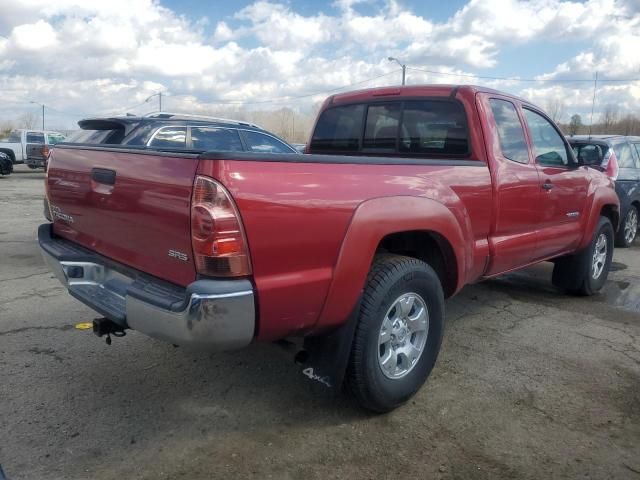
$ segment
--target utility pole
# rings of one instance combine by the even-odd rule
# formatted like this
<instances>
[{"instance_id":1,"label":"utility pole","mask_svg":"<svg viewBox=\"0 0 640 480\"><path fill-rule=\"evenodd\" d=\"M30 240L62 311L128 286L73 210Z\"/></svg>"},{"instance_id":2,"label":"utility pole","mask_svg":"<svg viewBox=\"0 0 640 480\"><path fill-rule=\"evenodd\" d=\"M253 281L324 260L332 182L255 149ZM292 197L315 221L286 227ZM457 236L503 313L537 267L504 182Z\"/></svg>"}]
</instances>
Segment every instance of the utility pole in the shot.
<instances>
[{"instance_id":1,"label":"utility pole","mask_svg":"<svg viewBox=\"0 0 640 480\"><path fill-rule=\"evenodd\" d=\"M593 92L592 105L590 121L589 132L589 139L591 136L592 132L593 118L594 110L596 95L598 76L598 72L596 71L595 75Z\"/></svg>"},{"instance_id":2,"label":"utility pole","mask_svg":"<svg viewBox=\"0 0 640 480\"><path fill-rule=\"evenodd\" d=\"M388 57L388 60L393 62L394 61L400 65L402 69L402 85L404 86L406 82L406 64L402 63L401 61L394 57Z\"/></svg>"},{"instance_id":3,"label":"utility pole","mask_svg":"<svg viewBox=\"0 0 640 480\"><path fill-rule=\"evenodd\" d=\"M45 105L38 102L32 101L29 102L32 104L40 105L42 108L42 130L45 130Z\"/></svg>"}]
</instances>

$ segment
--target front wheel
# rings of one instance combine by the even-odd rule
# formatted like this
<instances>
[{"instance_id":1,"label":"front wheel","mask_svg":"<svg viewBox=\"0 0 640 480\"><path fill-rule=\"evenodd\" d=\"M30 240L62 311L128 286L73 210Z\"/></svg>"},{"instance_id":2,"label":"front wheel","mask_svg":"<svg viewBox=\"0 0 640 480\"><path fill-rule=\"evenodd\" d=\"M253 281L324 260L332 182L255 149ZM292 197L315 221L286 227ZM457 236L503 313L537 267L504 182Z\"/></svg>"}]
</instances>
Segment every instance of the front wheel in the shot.
<instances>
[{"instance_id":1,"label":"front wheel","mask_svg":"<svg viewBox=\"0 0 640 480\"><path fill-rule=\"evenodd\" d=\"M631 205L628 210L618 231L615 238L615 246L625 248L631 247L636 237L638 228L638 210L635 206Z\"/></svg>"},{"instance_id":2,"label":"front wheel","mask_svg":"<svg viewBox=\"0 0 640 480\"><path fill-rule=\"evenodd\" d=\"M383 255L376 258L368 277L363 296L347 372L348 385L358 401L364 408L380 413L390 411L410 399L424 383L432 370L438 355L442 339L444 322L444 295L438 276L428 264L417 259L396 255Z\"/></svg>"},{"instance_id":3,"label":"front wheel","mask_svg":"<svg viewBox=\"0 0 640 480\"><path fill-rule=\"evenodd\" d=\"M611 221L605 217L600 217L594 236L590 245L581 252L571 256L561 258L556 261L553 273L553 284L577 295L587 296L595 294L603 287L607 279L613 256L614 233Z\"/></svg>"}]
</instances>

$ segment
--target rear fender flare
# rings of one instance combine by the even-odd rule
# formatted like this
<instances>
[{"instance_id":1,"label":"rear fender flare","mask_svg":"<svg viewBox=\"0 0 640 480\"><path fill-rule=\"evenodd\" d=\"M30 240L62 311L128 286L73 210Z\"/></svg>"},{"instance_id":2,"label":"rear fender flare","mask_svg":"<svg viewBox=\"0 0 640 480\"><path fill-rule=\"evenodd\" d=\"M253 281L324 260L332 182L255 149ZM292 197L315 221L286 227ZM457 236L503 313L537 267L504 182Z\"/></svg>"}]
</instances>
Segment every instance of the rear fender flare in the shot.
<instances>
[{"instance_id":1,"label":"rear fender flare","mask_svg":"<svg viewBox=\"0 0 640 480\"><path fill-rule=\"evenodd\" d=\"M428 231L437 233L449 242L454 253L458 274L456 291L460 289L465 282L466 268L472 261L471 241L466 239L460 224L467 224L467 216L461 211L456 213L441 203L424 197L397 196L371 199L364 202L358 206L347 229L333 273L333 278L320 316L313 330L317 332L341 325L348 317L360 297L377 248L383 238L390 234L411 231Z\"/></svg>"}]
</instances>

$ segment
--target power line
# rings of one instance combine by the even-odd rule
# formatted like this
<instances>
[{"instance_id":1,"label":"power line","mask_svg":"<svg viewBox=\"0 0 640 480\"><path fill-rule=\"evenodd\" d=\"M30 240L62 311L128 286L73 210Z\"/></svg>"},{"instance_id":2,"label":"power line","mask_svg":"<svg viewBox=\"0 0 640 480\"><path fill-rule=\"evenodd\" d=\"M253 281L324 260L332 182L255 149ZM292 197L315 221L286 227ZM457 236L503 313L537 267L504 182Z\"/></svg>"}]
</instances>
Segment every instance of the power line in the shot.
<instances>
[{"instance_id":1,"label":"power line","mask_svg":"<svg viewBox=\"0 0 640 480\"><path fill-rule=\"evenodd\" d=\"M488 76L458 73L435 71L426 69L411 67L407 67L407 69L437 75L461 77L491 80L499 80L519 82L556 82L561 83L565 82L568 83L585 82L592 83L593 79L546 79L526 78L510 77ZM604 79L600 78L598 82L625 82L629 83L633 82L640 81L640 78L622 79Z\"/></svg>"},{"instance_id":2,"label":"power line","mask_svg":"<svg viewBox=\"0 0 640 480\"><path fill-rule=\"evenodd\" d=\"M288 96L276 97L269 99L258 101L227 100L221 99L216 99L205 102L211 104L247 105L265 104L268 103L279 102L285 100L295 100L305 98L331 93L382 78L397 73L401 69L396 69L381 75L380 75L339 87L322 91L295 96ZM178 97L193 96L189 94L180 94L176 95L171 95L171 97Z\"/></svg>"}]
</instances>

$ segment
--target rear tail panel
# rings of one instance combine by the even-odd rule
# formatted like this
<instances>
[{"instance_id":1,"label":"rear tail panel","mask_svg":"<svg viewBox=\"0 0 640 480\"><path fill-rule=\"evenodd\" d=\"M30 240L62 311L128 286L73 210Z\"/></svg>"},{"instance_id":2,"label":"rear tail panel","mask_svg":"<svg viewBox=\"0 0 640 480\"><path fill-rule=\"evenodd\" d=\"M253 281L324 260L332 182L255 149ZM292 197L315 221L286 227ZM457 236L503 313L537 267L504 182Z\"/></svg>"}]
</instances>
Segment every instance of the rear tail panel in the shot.
<instances>
[{"instance_id":1,"label":"rear tail panel","mask_svg":"<svg viewBox=\"0 0 640 480\"><path fill-rule=\"evenodd\" d=\"M196 275L193 260L190 229L190 203L192 187L198 164L197 156L186 154L168 154L156 152L130 152L116 150L58 146L51 152L47 182L51 212L54 222L54 233L112 259L142 271L183 286L195 280Z\"/></svg>"}]
</instances>

